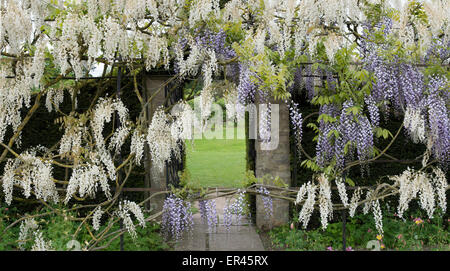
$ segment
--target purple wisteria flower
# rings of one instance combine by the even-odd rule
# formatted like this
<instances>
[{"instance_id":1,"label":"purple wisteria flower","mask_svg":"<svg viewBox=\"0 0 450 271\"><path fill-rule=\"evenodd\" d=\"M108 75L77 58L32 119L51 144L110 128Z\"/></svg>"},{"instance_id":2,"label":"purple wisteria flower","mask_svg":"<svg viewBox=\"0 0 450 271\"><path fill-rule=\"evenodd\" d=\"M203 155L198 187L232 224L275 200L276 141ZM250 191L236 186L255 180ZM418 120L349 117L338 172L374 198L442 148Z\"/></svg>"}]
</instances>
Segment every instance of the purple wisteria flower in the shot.
<instances>
[{"instance_id":1,"label":"purple wisteria flower","mask_svg":"<svg viewBox=\"0 0 450 271\"><path fill-rule=\"evenodd\" d=\"M227 60L235 57L236 55L235 51L231 47L226 44L226 38L227 36L224 30L220 30L219 32L215 33L208 29L198 33L195 39L197 45L204 48L214 50L218 59ZM196 30L199 32L199 29Z\"/></svg>"},{"instance_id":2,"label":"purple wisteria flower","mask_svg":"<svg viewBox=\"0 0 450 271\"><path fill-rule=\"evenodd\" d=\"M209 233L210 232L214 232L216 229L218 222L218 217L216 208L216 204L215 200L202 200L200 201L199 202L199 208L201 216L203 220L208 226Z\"/></svg>"},{"instance_id":3,"label":"purple wisteria flower","mask_svg":"<svg viewBox=\"0 0 450 271\"><path fill-rule=\"evenodd\" d=\"M177 241L181 239L183 233L186 231L192 230L193 226L193 215L191 210L191 206L190 202L185 201L179 198L172 194L164 200L162 219L161 225L163 234L167 239L171 237Z\"/></svg>"},{"instance_id":4,"label":"purple wisteria flower","mask_svg":"<svg viewBox=\"0 0 450 271\"><path fill-rule=\"evenodd\" d=\"M245 216L248 209L248 203L245 197L245 191L238 189L238 195L234 202L230 204L226 204L224 208L224 224L226 228L227 231L230 231L231 227L233 223L233 216L235 216L237 225L238 224L240 224Z\"/></svg>"},{"instance_id":5,"label":"purple wisteria flower","mask_svg":"<svg viewBox=\"0 0 450 271\"><path fill-rule=\"evenodd\" d=\"M314 78L314 74L312 71L311 65L306 65L305 69L305 88L307 92L307 96L309 101L310 101L314 98L315 94Z\"/></svg>"},{"instance_id":6,"label":"purple wisteria flower","mask_svg":"<svg viewBox=\"0 0 450 271\"><path fill-rule=\"evenodd\" d=\"M250 68L246 65L241 65L240 70L239 84L237 88L238 94L238 100L240 104L245 105L250 104L255 102L255 97L257 89L257 87L253 81L252 80L252 76L255 76L254 72L250 70Z\"/></svg>"},{"instance_id":7,"label":"purple wisteria flower","mask_svg":"<svg viewBox=\"0 0 450 271\"><path fill-rule=\"evenodd\" d=\"M415 108L419 106L420 102L423 98L424 94L424 77L422 73L418 69L418 68L410 64L401 64L400 67L401 74L400 72L399 79L400 91L404 99L404 103L406 107L411 106L409 107Z\"/></svg>"},{"instance_id":8,"label":"purple wisteria flower","mask_svg":"<svg viewBox=\"0 0 450 271\"><path fill-rule=\"evenodd\" d=\"M379 110L374 99L371 95L366 95L365 100L366 105L369 113L371 123L373 127L375 127L379 126L380 119Z\"/></svg>"},{"instance_id":9,"label":"purple wisteria flower","mask_svg":"<svg viewBox=\"0 0 450 271\"><path fill-rule=\"evenodd\" d=\"M446 62L447 60L447 64L450 57L450 40L449 42L448 40L446 45L443 40L439 38L434 38L433 41L427 51L424 60L427 62L434 58L438 59L441 62Z\"/></svg>"},{"instance_id":10,"label":"purple wisteria flower","mask_svg":"<svg viewBox=\"0 0 450 271\"><path fill-rule=\"evenodd\" d=\"M373 147L374 143L373 136L373 126L367 117L360 112L355 116L353 112L349 109L354 106L353 100L349 100L344 103L339 117L339 121L336 125L335 123L321 124L321 134L319 135L318 144L316 147L316 153L317 161L320 166L324 165L326 161L330 159L334 147L334 153L337 168L342 169L347 161L351 161L353 159L356 148L358 159L363 162L366 161L373 156ZM339 137L335 138L334 133L329 133L333 130L338 130ZM332 140L334 140L334 145L332 147ZM345 153L345 148L347 148L347 153Z\"/></svg>"},{"instance_id":11,"label":"purple wisteria flower","mask_svg":"<svg viewBox=\"0 0 450 271\"><path fill-rule=\"evenodd\" d=\"M445 167L448 165L450 158L450 124L448 108L449 103L445 101L444 95L441 93L448 90L448 83L446 79L441 77L432 77L429 82L427 88L429 95L426 100L426 104L428 108L428 127L430 135L432 138L433 146L432 148L434 157Z\"/></svg>"},{"instance_id":12,"label":"purple wisteria flower","mask_svg":"<svg viewBox=\"0 0 450 271\"><path fill-rule=\"evenodd\" d=\"M292 93L292 89L297 90L301 89L303 87L304 83L303 79L304 79L302 75L302 69L303 71L302 65L295 70L294 75L293 84L292 84L290 89Z\"/></svg>"},{"instance_id":13,"label":"purple wisteria flower","mask_svg":"<svg viewBox=\"0 0 450 271\"><path fill-rule=\"evenodd\" d=\"M262 187L256 188L256 192L261 194L262 195L262 199L265 212L265 217L268 221L269 220L272 218L273 214L273 203L272 199L270 195L270 191L265 188L266 187L260 186Z\"/></svg>"},{"instance_id":14,"label":"purple wisteria flower","mask_svg":"<svg viewBox=\"0 0 450 271\"><path fill-rule=\"evenodd\" d=\"M316 161L319 166L323 167L327 161L331 161L335 154L334 143L336 139L334 133L329 133L334 130L338 130L337 123L326 122L322 119L319 123L319 128L320 132L318 136L318 139L316 147ZM325 104L320 107L319 111L319 115L325 114L331 117L337 118L339 112L336 106L332 104Z\"/></svg>"},{"instance_id":15,"label":"purple wisteria flower","mask_svg":"<svg viewBox=\"0 0 450 271\"><path fill-rule=\"evenodd\" d=\"M357 135L357 149L358 157L359 161L366 161L373 156L373 131L372 126L366 116L361 115L357 117L359 122L359 127Z\"/></svg>"},{"instance_id":16,"label":"purple wisteria flower","mask_svg":"<svg viewBox=\"0 0 450 271\"><path fill-rule=\"evenodd\" d=\"M296 143L298 149L300 149L302 137L302 126L303 122L302 115L298 107L298 103L292 102L289 106L290 116L290 120L293 127L295 139L295 143ZM300 155L300 151L298 151L299 156Z\"/></svg>"}]
</instances>

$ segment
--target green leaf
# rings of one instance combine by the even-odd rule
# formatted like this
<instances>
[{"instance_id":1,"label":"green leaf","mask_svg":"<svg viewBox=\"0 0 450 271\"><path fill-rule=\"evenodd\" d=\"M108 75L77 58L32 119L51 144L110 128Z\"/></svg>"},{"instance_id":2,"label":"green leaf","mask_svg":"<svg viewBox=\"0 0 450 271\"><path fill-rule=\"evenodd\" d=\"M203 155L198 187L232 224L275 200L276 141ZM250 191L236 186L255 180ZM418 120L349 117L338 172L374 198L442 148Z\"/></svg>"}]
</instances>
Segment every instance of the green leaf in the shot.
<instances>
[{"instance_id":1,"label":"green leaf","mask_svg":"<svg viewBox=\"0 0 450 271\"><path fill-rule=\"evenodd\" d=\"M318 128L316 124L312 123L309 123L305 126L311 128L315 131L318 132L319 129Z\"/></svg>"},{"instance_id":2,"label":"green leaf","mask_svg":"<svg viewBox=\"0 0 450 271\"><path fill-rule=\"evenodd\" d=\"M347 177L346 176L346 180L345 180L348 185L354 187L355 185L354 181L351 179Z\"/></svg>"},{"instance_id":3,"label":"green leaf","mask_svg":"<svg viewBox=\"0 0 450 271\"><path fill-rule=\"evenodd\" d=\"M351 145L352 144L351 141L349 141L345 144L344 149L344 154L347 154L349 150L349 148Z\"/></svg>"}]
</instances>

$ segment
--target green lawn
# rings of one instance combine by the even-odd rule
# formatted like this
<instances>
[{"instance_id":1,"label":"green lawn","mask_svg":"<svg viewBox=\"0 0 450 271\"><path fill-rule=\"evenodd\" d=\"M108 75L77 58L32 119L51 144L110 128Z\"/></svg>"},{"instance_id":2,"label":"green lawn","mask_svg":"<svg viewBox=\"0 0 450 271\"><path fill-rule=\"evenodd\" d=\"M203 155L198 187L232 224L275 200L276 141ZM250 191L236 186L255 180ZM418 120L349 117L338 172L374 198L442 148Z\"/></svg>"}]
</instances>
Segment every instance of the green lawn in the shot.
<instances>
[{"instance_id":1,"label":"green lawn","mask_svg":"<svg viewBox=\"0 0 450 271\"><path fill-rule=\"evenodd\" d=\"M187 148L186 163L192 179L199 182L203 187L238 187L244 178L246 166L245 155L245 139L234 139L230 135L238 129L242 132L244 128L242 126L238 128L228 128L226 131L228 139L194 139L194 147L189 140L186 145Z\"/></svg>"}]
</instances>

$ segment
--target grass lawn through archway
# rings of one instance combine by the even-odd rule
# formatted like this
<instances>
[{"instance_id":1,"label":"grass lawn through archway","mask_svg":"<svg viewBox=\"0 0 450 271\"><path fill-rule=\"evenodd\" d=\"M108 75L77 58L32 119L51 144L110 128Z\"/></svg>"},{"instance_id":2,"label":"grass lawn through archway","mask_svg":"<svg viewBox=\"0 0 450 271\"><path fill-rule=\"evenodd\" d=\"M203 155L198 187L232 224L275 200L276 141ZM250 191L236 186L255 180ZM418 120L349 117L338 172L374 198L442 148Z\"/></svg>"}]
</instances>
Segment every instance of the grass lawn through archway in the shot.
<instances>
[{"instance_id":1,"label":"grass lawn through archway","mask_svg":"<svg viewBox=\"0 0 450 271\"><path fill-rule=\"evenodd\" d=\"M198 181L203 187L239 187L245 177L246 165L245 153L246 149L245 144L245 139L237 139L236 134L239 128L240 133L244 134L243 125L233 128L232 124L223 130L227 132L223 139L195 139L193 147L190 141L186 141L186 167L189 171L192 181ZM231 137L232 133L236 136Z\"/></svg>"}]
</instances>

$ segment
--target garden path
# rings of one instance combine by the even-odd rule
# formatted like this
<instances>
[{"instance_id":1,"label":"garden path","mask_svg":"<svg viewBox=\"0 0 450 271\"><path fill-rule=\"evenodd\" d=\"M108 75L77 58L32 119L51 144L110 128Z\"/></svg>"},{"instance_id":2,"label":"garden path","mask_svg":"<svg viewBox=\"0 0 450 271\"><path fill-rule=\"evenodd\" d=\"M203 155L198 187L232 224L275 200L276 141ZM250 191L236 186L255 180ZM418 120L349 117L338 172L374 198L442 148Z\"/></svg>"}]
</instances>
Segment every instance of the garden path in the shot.
<instances>
[{"instance_id":1,"label":"garden path","mask_svg":"<svg viewBox=\"0 0 450 271\"><path fill-rule=\"evenodd\" d=\"M194 230L176 245L175 250L180 251L261 251L265 250L260 237L254 225L245 221L239 224L235 223L231 226L229 232L223 224L223 209L226 203L227 197L221 197L216 199L216 207L219 218L217 229L213 232L209 232L208 227L203 221L198 211L193 217L194 221ZM197 209L198 207L198 202L194 202Z\"/></svg>"}]
</instances>

